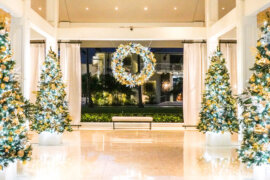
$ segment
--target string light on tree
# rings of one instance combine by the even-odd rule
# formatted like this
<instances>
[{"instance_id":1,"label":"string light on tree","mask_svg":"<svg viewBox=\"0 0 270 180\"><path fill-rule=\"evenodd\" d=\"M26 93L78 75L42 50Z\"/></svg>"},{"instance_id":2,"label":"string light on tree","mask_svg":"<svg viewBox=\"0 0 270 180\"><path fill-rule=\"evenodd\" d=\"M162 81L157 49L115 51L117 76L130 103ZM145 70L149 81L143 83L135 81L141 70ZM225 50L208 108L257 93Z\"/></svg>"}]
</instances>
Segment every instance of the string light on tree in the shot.
<instances>
[{"instance_id":1,"label":"string light on tree","mask_svg":"<svg viewBox=\"0 0 270 180\"><path fill-rule=\"evenodd\" d=\"M39 85L39 91L37 92L36 109L35 117L31 125L31 129L36 131L39 133L43 132L58 133L62 133L65 131L70 131L72 130L70 125L71 119L68 112L68 105L66 101L65 102L66 96L65 87L62 80L62 73L60 67L60 63L54 51L50 50L43 65L43 68L41 74Z\"/></svg>"},{"instance_id":2,"label":"string light on tree","mask_svg":"<svg viewBox=\"0 0 270 180\"><path fill-rule=\"evenodd\" d=\"M6 31L7 19L2 20L0 24L0 170L9 165L9 163L13 162L17 159L23 161L30 160L32 149L29 142L27 137L28 127L26 121L26 116L28 116L25 110L26 105L23 98L19 84L16 80L13 73L15 62L12 58L12 54L11 50L10 43L8 36L8 32Z\"/></svg>"},{"instance_id":3,"label":"string light on tree","mask_svg":"<svg viewBox=\"0 0 270 180\"><path fill-rule=\"evenodd\" d=\"M241 161L245 163L249 166L253 166L270 165L270 23L266 21L261 29L262 34L260 38L257 43L257 51L256 60L254 65L251 69L253 73L249 80L249 85L243 95L239 97L239 101L243 108L242 117L243 139L241 146L239 150L239 157Z\"/></svg>"},{"instance_id":4,"label":"string light on tree","mask_svg":"<svg viewBox=\"0 0 270 180\"><path fill-rule=\"evenodd\" d=\"M218 49L214 54L211 59L211 64L206 75L205 84L205 90L203 94L202 105L200 115L200 121L197 127L199 131L206 132L222 133L227 132L238 132L239 128L238 121L236 117L236 101L233 97L231 88L229 80L229 74L225 64L225 60L222 56L222 52Z\"/></svg>"}]
</instances>

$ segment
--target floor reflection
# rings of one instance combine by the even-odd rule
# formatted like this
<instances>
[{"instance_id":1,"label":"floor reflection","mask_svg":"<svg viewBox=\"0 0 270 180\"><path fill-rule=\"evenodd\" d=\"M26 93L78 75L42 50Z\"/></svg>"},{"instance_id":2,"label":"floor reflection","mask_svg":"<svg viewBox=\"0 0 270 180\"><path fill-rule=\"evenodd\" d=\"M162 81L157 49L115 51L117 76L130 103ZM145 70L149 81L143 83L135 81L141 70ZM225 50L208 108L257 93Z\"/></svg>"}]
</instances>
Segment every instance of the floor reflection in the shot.
<instances>
[{"instance_id":1,"label":"floor reflection","mask_svg":"<svg viewBox=\"0 0 270 180\"><path fill-rule=\"evenodd\" d=\"M34 145L33 157L32 161L23 166L19 165L18 177L22 179L37 180L64 180L111 179L145 179L150 180L155 179L168 180L166 179L202 180L206 179L213 180L226 180L230 179L245 180L252 179L252 171L248 169L237 160L236 146L224 148L213 148L205 147L204 142L204 135L195 131L141 131L117 130L115 131L76 131L64 135L64 144L61 146L50 147ZM33 137L32 142L37 144L37 136Z\"/></svg>"}]
</instances>

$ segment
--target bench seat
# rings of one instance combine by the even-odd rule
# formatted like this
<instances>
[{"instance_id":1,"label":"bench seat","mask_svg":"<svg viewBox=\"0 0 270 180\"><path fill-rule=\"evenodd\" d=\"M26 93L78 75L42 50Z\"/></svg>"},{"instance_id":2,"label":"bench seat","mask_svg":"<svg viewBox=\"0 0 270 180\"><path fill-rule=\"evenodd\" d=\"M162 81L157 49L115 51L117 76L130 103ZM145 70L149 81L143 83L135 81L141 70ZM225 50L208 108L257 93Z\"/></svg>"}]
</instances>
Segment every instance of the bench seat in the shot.
<instances>
[{"instance_id":1,"label":"bench seat","mask_svg":"<svg viewBox=\"0 0 270 180\"><path fill-rule=\"evenodd\" d=\"M114 122L118 121L127 122L133 121L144 122L152 122L153 120L153 118L151 117L127 117L129 116L125 117L119 116L114 116L113 118L112 116L112 121Z\"/></svg>"},{"instance_id":2,"label":"bench seat","mask_svg":"<svg viewBox=\"0 0 270 180\"><path fill-rule=\"evenodd\" d=\"M141 117L135 116L137 117L131 116L113 116L112 119L113 125L113 129L115 129L115 122L120 122L125 123L123 122L130 123L149 123L150 126L149 127L150 131L152 127L152 123L153 119L152 117Z\"/></svg>"}]
</instances>

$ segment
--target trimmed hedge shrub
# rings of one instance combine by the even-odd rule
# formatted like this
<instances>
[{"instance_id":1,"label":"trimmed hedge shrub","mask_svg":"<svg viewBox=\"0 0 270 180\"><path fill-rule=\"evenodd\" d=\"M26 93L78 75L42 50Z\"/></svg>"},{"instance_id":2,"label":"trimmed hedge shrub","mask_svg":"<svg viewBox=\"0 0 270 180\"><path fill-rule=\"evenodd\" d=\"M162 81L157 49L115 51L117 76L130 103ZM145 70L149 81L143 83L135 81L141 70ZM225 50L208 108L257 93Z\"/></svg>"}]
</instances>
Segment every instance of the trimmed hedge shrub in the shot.
<instances>
[{"instance_id":1,"label":"trimmed hedge shrub","mask_svg":"<svg viewBox=\"0 0 270 180\"><path fill-rule=\"evenodd\" d=\"M165 123L166 122L181 123L183 122L183 118L182 114L173 114L169 113L159 114L152 114L128 113L117 113L119 114L113 113L84 113L81 118L81 122L112 122L112 117L115 116L149 116L153 117L153 122L161 122Z\"/></svg>"},{"instance_id":2,"label":"trimmed hedge shrub","mask_svg":"<svg viewBox=\"0 0 270 180\"><path fill-rule=\"evenodd\" d=\"M179 115L183 114L183 108L181 107L148 107L140 108L136 106L107 106L97 107L91 108L83 106L82 109L82 114L87 113L96 113L105 114L109 113L114 114L168 114L175 114Z\"/></svg>"}]
</instances>

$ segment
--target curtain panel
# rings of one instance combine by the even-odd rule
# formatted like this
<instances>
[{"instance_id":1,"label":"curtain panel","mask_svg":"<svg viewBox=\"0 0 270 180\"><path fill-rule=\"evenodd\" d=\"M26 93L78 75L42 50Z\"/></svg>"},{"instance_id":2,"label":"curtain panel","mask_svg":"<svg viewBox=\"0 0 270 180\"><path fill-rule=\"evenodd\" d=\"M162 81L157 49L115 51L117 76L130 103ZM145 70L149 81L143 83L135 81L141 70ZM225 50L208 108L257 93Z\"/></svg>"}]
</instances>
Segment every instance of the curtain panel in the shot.
<instances>
[{"instance_id":1,"label":"curtain panel","mask_svg":"<svg viewBox=\"0 0 270 180\"><path fill-rule=\"evenodd\" d=\"M66 86L67 99L69 108L69 111L72 118L72 124L79 124L81 119L81 65L80 48L80 44L62 43L60 43L60 64L63 75L63 80Z\"/></svg>"},{"instance_id":2,"label":"curtain panel","mask_svg":"<svg viewBox=\"0 0 270 180\"><path fill-rule=\"evenodd\" d=\"M31 68L28 68L29 74L31 74L31 76L29 76L30 80L29 84L31 85L27 91L30 93L29 99L31 103L35 103L37 94L35 93L38 89L38 83L40 79L41 69L42 71L42 65L45 60L45 44L43 43L37 43L33 44L30 44L31 60Z\"/></svg>"},{"instance_id":3,"label":"curtain panel","mask_svg":"<svg viewBox=\"0 0 270 180\"><path fill-rule=\"evenodd\" d=\"M187 125L197 125L199 118L199 114L201 106L202 92L203 92L205 75L207 68L207 53L206 44L204 43L187 43L185 44L184 45L184 69L183 96L183 100L184 120L184 124Z\"/></svg>"}]
</instances>

